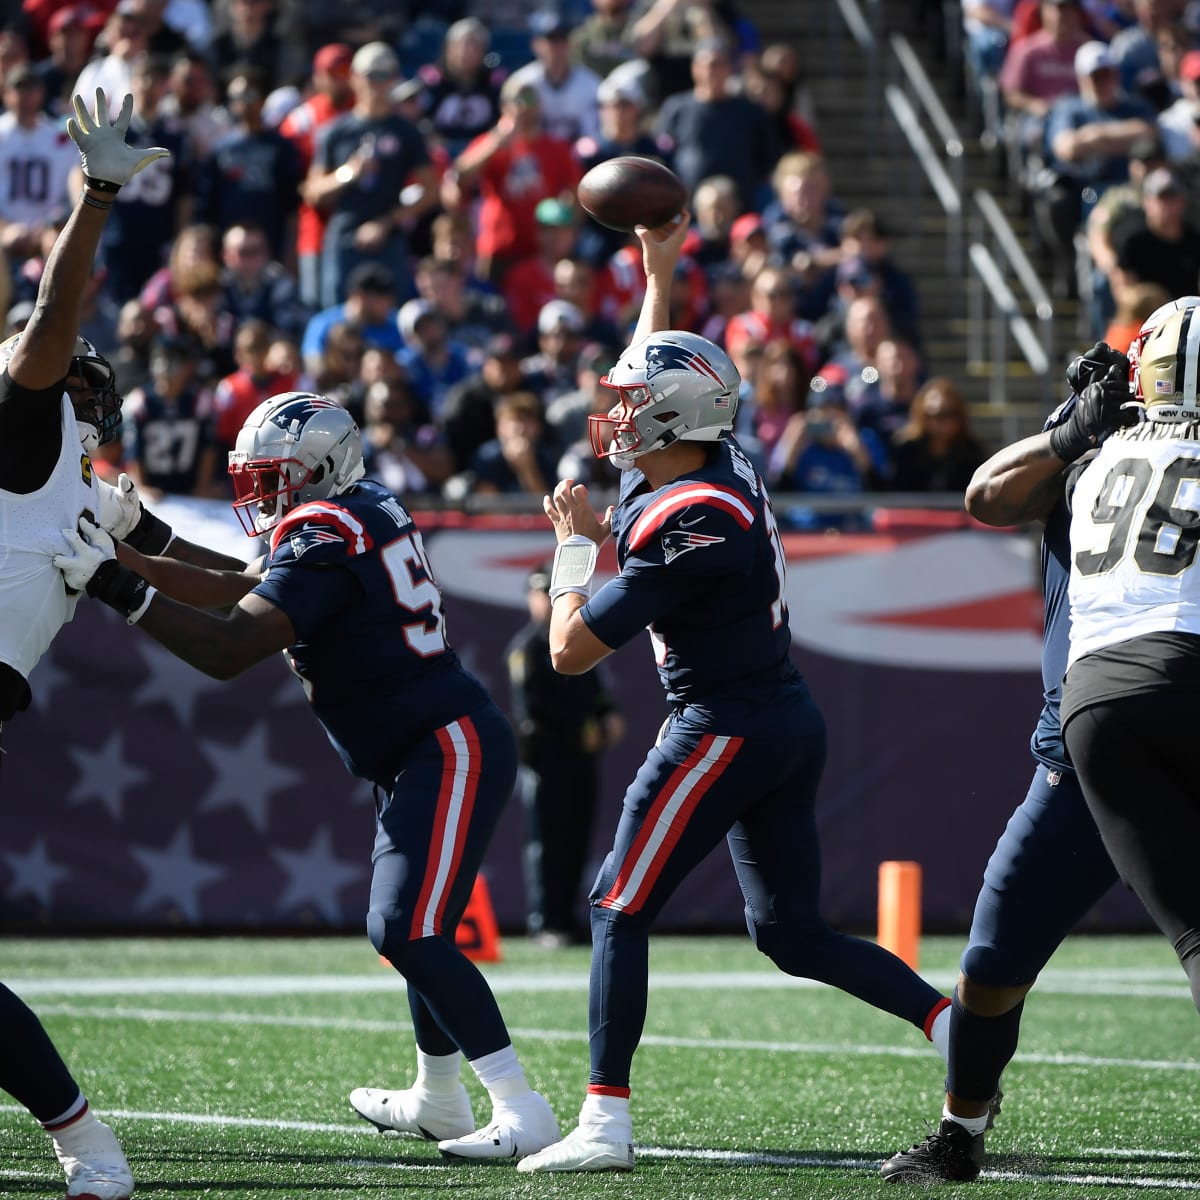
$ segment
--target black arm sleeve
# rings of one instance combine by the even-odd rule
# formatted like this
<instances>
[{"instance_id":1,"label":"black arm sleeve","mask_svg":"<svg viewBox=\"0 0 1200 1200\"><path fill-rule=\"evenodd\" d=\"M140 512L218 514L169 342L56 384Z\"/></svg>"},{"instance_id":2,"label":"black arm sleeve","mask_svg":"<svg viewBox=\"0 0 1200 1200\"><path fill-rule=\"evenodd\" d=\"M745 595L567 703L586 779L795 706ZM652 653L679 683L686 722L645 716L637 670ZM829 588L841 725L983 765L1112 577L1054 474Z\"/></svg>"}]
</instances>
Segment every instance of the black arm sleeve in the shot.
<instances>
[{"instance_id":1,"label":"black arm sleeve","mask_svg":"<svg viewBox=\"0 0 1200 1200\"><path fill-rule=\"evenodd\" d=\"M29 494L46 483L58 459L61 448L61 398L65 389L63 380L47 389L31 390L17 385L5 368L0 374L0 488L18 494Z\"/></svg>"}]
</instances>

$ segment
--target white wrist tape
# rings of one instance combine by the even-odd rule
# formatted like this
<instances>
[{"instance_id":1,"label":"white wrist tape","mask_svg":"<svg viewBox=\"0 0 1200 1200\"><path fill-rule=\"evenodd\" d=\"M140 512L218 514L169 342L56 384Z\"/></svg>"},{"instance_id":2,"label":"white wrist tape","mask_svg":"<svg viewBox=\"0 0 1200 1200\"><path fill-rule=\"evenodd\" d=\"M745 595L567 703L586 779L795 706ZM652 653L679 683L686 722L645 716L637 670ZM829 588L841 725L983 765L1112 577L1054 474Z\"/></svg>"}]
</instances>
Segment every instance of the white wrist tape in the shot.
<instances>
[{"instance_id":1,"label":"white wrist tape","mask_svg":"<svg viewBox=\"0 0 1200 1200\"><path fill-rule=\"evenodd\" d=\"M591 538L577 534L569 537L557 546L553 561L550 585L548 593L552 601L570 591L590 598L591 592L591 583L598 557L598 546Z\"/></svg>"}]
</instances>

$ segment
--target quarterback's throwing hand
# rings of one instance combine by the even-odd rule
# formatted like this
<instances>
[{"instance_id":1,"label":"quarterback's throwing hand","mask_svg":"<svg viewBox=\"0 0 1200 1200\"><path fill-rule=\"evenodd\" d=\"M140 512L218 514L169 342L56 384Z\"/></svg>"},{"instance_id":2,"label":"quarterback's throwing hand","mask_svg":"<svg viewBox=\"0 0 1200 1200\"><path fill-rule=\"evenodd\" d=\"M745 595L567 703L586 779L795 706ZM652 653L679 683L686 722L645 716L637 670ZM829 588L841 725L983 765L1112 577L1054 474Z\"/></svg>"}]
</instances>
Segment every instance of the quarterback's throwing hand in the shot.
<instances>
[{"instance_id":1,"label":"quarterback's throwing hand","mask_svg":"<svg viewBox=\"0 0 1200 1200\"><path fill-rule=\"evenodd\" d=\"M115 548L112 539L105 530L94 524L85 517L80 517L78 530L66 529L61 531L69 550L52 557L53 566L62 571L67 587L75 592L84 591L102 565L115 559Z\"/></svg>"},{"instance_id":2,"label":"quarterback's throwing hand","mask_svg":"<svg viewBox=\"0 0 1200 1200\"><path fill-rule=\"evenodd\" d=\"M169 156L169 151L161 147L138 149L127 145L125 140L133 110L133 97L126 94L119 114L114 122L109 123L107 102L103 90L96 88L95 113L89 113L83 98L76 93L72 99L75 116L67 121L67 132L79 150L85 180L90 186L111 185L106 190L115 191L152 162Z\"/></svg>"},{"instance_id":3,"label":"quarterback's throwing hand","mask_svg":"<svg viewBox=\"0 0 1200 1200\"><path fill-rule=\"evenodd\" d=\"M612 505L608 507L602 519L597 517L591 506L586 486L574 483L570 478L558 482L552 496L543 497L543 509L553 525L558 543L574 535L582 534L601 546L611 534Z\"/></svg>"}]
</instances>

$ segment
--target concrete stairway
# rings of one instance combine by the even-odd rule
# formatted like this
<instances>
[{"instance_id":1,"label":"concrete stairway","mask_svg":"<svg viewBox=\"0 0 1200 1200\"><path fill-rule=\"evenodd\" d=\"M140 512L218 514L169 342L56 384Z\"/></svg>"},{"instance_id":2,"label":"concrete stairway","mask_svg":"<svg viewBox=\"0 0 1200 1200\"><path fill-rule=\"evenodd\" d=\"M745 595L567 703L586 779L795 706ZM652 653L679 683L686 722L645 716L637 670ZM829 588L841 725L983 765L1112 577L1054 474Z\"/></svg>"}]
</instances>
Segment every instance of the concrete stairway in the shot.
<instances>
[{"instance_id":1,"label":"concrete stairway","mask_svg":"<svg viewBox=\"0 0 1200 1200\"><path fill-rule=\"evenodd\" d=\"M800 48L809 105L824 146L837 194L848 207L869 207L879 214L890 233L894 259L915 277L920 299L925 356L929 374L952 377L970 398L977 431L992 446L1036 430L1062 393L1061 374L1053 367L1049 382L1035 377L1010 341L1007 360L969 362L967 269L948 271L945 214L880 95L880 82L873 91L867 55L848 35L835 0L747 0L741 7L758 25L765 42L785 39ZM995 163L980 144L963 102L938 53L937 32L920 19L921 7L908 0L884 0L885 35L900 31L910 40L963 139L965 200L981 186L994 196L1032 259L1028 226ZM1055 358L1064 363L1078 350L1075 307L1056 300ZM989 400L991 371L1005 371L1007 402L1000 405ZM887 61L888 47L880 46L880 65ZM884 78L882 64L875 80Z\"/></svg>"}]
</instances>

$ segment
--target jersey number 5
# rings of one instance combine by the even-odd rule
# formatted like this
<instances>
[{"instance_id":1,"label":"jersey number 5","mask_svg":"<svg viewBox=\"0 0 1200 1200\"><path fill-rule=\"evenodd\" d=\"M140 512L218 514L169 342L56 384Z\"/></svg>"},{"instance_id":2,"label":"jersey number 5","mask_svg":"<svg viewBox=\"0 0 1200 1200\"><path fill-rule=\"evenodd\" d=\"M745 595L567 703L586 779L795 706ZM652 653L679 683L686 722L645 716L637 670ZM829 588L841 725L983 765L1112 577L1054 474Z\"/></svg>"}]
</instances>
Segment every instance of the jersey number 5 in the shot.
<instances>
[{"instance_id":1,"label":"jersey number 5","mask_svg":"<svg viewBox=\"0 0 1200 1200\"><path fill-rule=\"evenodd\" d=\"M1193 565L1200 536L1200 459L1179 456L1165 467L1156 492L1143 517L1133 542L1133 559L1139 569L1146 574L1175 577ZM1112 466L1097 496L1090 515L1092 525L1112 527L1107 547L1102 551L1081 550L1073 557L1077 570L1086 577L1112 571L1128 554L1133 526L1141 501L1155 481L1156 470L1145 459L1125 459Z\"/></svg>"},{"instance_id":2,"label":"jersey number 5","mask_svg":"<svg viewBox=\"0 0 1200 1200\"><path fill-rule=\"evenodd\" d=\"M383 547L381 558L392 584L397 605L421 617L402 626L406 642L420 657L429 657L446 651L445 620L441 605L441 596L419 534L412 532Z\"/></svg>"}]
</instances>

